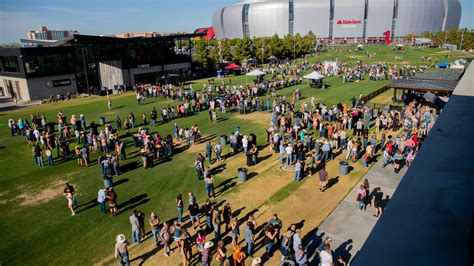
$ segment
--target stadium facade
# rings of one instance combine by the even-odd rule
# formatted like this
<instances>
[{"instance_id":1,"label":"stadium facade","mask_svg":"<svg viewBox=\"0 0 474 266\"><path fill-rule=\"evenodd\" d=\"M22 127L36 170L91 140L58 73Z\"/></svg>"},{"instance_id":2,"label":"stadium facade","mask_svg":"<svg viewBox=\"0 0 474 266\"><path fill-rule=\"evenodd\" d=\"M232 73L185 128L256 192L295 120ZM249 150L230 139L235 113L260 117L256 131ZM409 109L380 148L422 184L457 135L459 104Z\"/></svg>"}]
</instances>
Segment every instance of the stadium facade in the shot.
<instances>
[{"instance_id":1,"label":"stadium facade","mask_svg":"<svg viewBox=\"0 0 474 266\"><path fill-rule=\"evenodd\" d=\"M213 14L212 22L217 38L240 38L244 36L255 37L263 37L278 34L279 36L300 34L305 36L310 30L322 39L333 39L358 38L358 40L365 40L384 37L384 33L389 32L391 37L401 37L411 33L418 34L426 31L435 32L458 28L462 10L459 0L248 0L244 2L216 10Z\"/></svg>"}]
</instances>

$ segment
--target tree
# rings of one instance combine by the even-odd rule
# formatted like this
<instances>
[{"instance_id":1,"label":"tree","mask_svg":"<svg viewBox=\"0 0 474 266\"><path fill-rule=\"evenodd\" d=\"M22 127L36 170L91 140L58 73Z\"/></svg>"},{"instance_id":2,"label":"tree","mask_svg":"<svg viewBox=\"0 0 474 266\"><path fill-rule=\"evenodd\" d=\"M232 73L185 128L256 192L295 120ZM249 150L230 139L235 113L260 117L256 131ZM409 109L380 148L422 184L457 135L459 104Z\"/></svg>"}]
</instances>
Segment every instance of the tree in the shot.
<instances>
[{"instance_id":1,"label":"tree","mask_svg":"<svg viewBox=\"0 0 474 266\"><path fill-rule=\"evenodd\" d=\"M252 57L251 44L252 46L251 39L247 36L246 36L242 39L237 39L236 42L233 59L240 62L241 61L245 59L248 59Z\"/></svg>"},{"instance_id":2,"label":"tree","mask_svg":"<svg viewBox=\"0 0 474 266\"><path fill-rule=\"evenodd\" d=\"M218 46L212 46L214 47L210 48L208 62L208 68L210 68L214 70L217 70L219 67L219 62L220 64L219 57L219 50Z\"/></svg>"},{"instance_id":3,"label":"tree","mask_svg":"<svg viewBox=\"0 0 474 266\"><path fill-rule=\"evenodd\" d=\"M221 55L223 60L225 61L229 61L232 59L231 48L230 41L226 39L227 40L221 40Z\"/></svg>"},{"instance_id":4,"label":"tree","mask_svg":"<svg viewBox=\"0 0 474 266\"><path fill-rule=\"evenodd\" d=\"M0 48L20 48L24 46L20 43L16 43L12 42L10 43L5 43L1 45L0 44Z\"/></svg>"},{"instance_id":5,"label":"tree","mask_svg":"<svg viewBox=\"0 0 474 266\"><path fill-rule=\"evenodd\" d=\"M281 58L283 55L284 48L282 46L282 41L276 33L275 35L268 39L268 44L270 51L270 55L272 55L278 58Z\"/></svg>"},{"instance_id":6,"label":"tree","mask_svg":"<svg viewBox=\"0 0 474 266\"><path fill-rule=\"evenodd\" d=\"M204 68L208 68L209 66L209 52L206 46L206 42L202 40L198 40L195 44L194 57L194 61L199 64Z\"/></svg>"},{"instance_id":7,"label":"tree","mask_svg":"<svg viewBox=\"0 0 474 266\"><path fill-rule=\"evenodd\" d=\"M260 38L255 38L253 41L255 48L255 55L257 59L264 63L265 59L267 58L271 55L268 43L268 38L262 37Z\"/></svg>"}]
</instances>

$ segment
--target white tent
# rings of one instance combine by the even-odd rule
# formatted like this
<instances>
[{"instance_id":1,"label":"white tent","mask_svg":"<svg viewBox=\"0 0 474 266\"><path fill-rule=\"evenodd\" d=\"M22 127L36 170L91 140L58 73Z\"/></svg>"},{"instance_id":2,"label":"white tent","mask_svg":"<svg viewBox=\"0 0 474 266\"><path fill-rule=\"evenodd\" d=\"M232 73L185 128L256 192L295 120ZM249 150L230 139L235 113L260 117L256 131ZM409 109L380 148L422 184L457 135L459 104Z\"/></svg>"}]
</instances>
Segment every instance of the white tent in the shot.
<instances>
[{"instance_id":1,"label":"white tent","mask_svg":"<svg viewBox=\"0 0 474 266\"><path fill-rule=\"evenodd\" d=\"M246 74L248 76L259 76L264 75L267 73L258 69L257 69L255 70L254 70Z\"/></svg>"},{"instance_id":2,"label":"white tent","mask_svg":"<svg viewBox=\"0 0 474 266\"><path fill-rule=\"evenodd\" d=\"M357 47L359 48L363 48L363 45L362 44L358 44Z\"/></svg>"},{"instance_id":3,"label":"white tent","mask_svg":"<svg viewBox=\"0 0 474 266\"><path fill-rule=\"evenodd\" d=\"M316 71L313 71L313 72L303 77L303 78L315 80L319 80L324 78L325 76Z\"/></svg>"}]
</instances>

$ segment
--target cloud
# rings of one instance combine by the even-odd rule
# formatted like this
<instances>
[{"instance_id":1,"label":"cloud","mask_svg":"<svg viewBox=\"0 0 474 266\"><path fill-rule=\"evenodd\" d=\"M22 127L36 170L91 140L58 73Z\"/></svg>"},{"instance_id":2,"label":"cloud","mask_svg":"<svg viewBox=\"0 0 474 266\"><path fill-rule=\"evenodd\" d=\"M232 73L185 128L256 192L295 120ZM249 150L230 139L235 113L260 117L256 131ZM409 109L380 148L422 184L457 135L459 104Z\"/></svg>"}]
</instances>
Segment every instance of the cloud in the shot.
<instances>
[{"instance_id":1,"label":"cloud","mask_svg":"<svg viewBox=\"0 0 474 266\"><path fill-rule=\"evenodd\" d=\"M38 8L51 11L69 12L72 13L82 12L80 10L69 8L54 6L42 6Z\"/></svg>"}]
</instances>

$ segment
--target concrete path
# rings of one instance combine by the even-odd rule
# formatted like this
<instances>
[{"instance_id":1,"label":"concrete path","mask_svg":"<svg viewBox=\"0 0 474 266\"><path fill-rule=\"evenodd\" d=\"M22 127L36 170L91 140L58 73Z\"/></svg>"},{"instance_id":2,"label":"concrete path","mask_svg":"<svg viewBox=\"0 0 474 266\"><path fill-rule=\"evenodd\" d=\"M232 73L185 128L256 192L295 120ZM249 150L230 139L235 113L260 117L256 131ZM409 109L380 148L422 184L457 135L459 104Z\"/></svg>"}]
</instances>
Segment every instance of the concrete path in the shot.
<instances>
[{"instance_id":1,"label":"concrete path","mask_svg":"<svg viewBox=\"0 0 474 266\"><path fill-rule=\"evenodd\" d=\"M41 103L40 101L33 101L29 102L25 101L19 101L15 104L12 98L4 96L0 96L0 112L13 110L29 106L42 104Z\"/></svg>"},{"instance_id":2,"label":"concrete path","mask_svg":"<svg viewBox=\"0 0 474 266\"><path fill-rule=\"evenodd\" d=\"M342 256L346 262L350 262L355 257L367 238L369 234L377 222L378 218L374 217L375 211L372 202L372 207L367 207L367 211L360 211L356 199L358 188L365 178L369 180L371 193L376 187L380 187L383 193L384 205L388 203L404 174L407 168L403 168L398 175L394 173L392 164L382 169L383 161L381 158L364 177L329 216L313 235L308 236L306 243L310 255L311 265L318 265L319 259L315 251L323 239L327 237L332 238L331 248L336 256Z\"/></svg>"}]
</instances>

